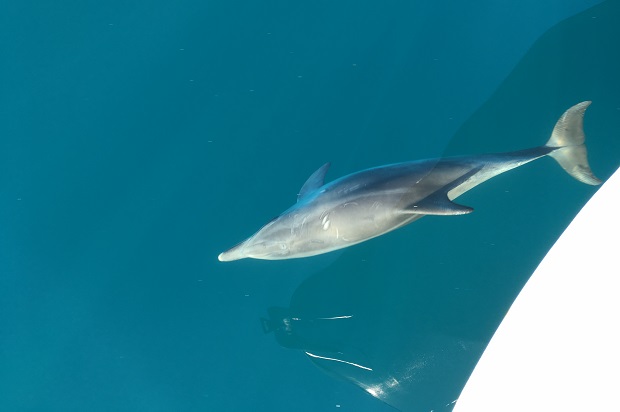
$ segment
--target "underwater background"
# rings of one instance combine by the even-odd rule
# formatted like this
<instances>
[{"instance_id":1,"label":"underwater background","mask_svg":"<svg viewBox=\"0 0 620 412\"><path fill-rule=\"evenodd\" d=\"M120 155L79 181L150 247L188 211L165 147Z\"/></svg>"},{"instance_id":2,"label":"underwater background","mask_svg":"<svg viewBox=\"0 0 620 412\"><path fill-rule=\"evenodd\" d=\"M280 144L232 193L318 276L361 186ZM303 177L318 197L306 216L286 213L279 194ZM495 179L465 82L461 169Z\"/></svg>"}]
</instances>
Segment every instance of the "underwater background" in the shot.
<instances>
[{"instance_id":1,"label":"underwater background","mask_svg":"<svg viewBox=\"0 0 620 412\"><path fill-rule=\"evenodd\" d=\"M292 204L305 179L324 162L333 162L326 180L377 165L424 158L518 150L545 144L557 118L569 107L584 100L594 101L584 117L590 163L595 174L605 181L620 164L620 2L585 0L456 2L452 1L258 1L161 1L22 1L3 4L0 28L3 63L0 68L0 411L387 411L450 410L476 360L516 295L552 244L596 189L573 180L548 158L499 176L459 198L476 211L466 216L428 217L397 231L343 251L298 260L218 262L217 256ZM348 364L312 359L306 352L372 366L373 373ZM278 334L278 316L304 325L290 333Z\"/></svg>"}]
</instances>

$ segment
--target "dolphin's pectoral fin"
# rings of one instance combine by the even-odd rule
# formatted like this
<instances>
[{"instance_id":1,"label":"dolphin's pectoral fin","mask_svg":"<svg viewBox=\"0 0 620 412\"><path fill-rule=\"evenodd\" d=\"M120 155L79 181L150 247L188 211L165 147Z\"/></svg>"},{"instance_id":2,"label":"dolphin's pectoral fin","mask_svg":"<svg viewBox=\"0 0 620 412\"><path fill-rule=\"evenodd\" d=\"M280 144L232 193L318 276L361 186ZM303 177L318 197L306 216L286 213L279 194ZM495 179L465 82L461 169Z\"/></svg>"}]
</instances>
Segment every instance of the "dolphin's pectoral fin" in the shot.
<instances>
[{"instance_id":1,"label":"dolphin's pectoral fin","mask_svg":"<svg viewBox=\"0 0 620 412\"><path fill-rule=\"evenodd\" d=\"M311 175L307 180L299 191L297 201L301 200L305 196L323 186L325 176L330 166L329 162L322 166Z\"/></svg>"},{"instance_id":2,"label":"dolphin's pectoral fin","mask_svg":"<svg viewBox=\"0 0 620 412\"><path fill-rule=\"evenodd\" d=\"M448 199L447 195L443 194L438 194L428 197L408 206L402 210L403 213L410 214L441 215L458 215L467 214L473 212L473 208L455 203Z\"/></svg>"}]
</instances>

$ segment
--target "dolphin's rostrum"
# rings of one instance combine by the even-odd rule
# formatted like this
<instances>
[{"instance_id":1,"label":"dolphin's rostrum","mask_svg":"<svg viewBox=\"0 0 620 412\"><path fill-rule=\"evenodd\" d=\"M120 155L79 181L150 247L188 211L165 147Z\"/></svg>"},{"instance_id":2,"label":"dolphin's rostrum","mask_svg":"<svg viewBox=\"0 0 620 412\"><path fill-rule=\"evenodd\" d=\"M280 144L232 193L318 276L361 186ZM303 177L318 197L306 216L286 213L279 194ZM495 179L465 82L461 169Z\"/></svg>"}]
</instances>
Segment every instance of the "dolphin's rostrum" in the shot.
<instances>
[{"instance_id":1,"label":"dolphin's rostrum","mask_svg":"<svg viewBox=\"0 0 620 412\"><path fill-rule=\"evenodd\" d=\"M251 237L219 255L219 261L229 261L247 258L275 260L308 257L347 247L378 236L404 226L426 215L458 215L473 212L472 208L454 203L454 199L481 183L497 175L547 155L555 159L566 172L583 183L597 185L602 182L591 172L588 162L583 129L583 114L591 102L585 101L570 108L558 120L548 141L544 146L514 152L421 160L381 166L354 173L325 184L324 179L329 167L329 162L313 173L300 190L296 204L268 223Z\"/></svg>"}]
</instances>

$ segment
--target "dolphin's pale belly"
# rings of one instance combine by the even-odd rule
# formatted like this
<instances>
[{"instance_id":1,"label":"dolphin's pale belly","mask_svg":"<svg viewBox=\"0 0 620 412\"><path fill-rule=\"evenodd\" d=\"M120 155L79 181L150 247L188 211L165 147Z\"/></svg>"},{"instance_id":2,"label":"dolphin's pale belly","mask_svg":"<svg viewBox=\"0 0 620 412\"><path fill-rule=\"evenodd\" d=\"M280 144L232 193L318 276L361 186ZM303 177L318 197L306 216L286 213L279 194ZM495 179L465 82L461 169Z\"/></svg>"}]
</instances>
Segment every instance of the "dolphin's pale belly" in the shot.
<instances>
[{"instance_id":1,"label":"dolphin's pale belly","mask_svg":"<svg viewBox=\"0 0 620 412\"><path fill-rule=\"evenodd\" d=\"M350 196L345 202L331 203L320 208L320 214L313 211L305 215L304 211L313 207L312 203L293 213L293 222L292 229L299 237L311 237L315 243L327 246L350 245L374 237L401 226L411 220L412 215L404 215L398 212L397 206L399 202L395 202L392 198L379 193L362 196ZM318 204L322 199L317 199Z\"/></svg>"}]
</instances>

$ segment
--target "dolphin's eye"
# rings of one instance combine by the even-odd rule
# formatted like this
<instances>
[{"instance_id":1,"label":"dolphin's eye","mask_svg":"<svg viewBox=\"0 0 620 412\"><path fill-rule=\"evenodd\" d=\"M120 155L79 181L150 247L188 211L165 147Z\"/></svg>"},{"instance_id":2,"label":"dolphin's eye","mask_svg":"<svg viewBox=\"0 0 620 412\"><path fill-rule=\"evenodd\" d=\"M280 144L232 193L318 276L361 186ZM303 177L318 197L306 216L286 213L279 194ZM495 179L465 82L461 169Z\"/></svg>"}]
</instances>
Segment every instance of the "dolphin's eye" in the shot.
<instances>
[{"instance_id":1,"label":"dolphin's eye","mask_svg":"<svg viewBox=\"0 0 620 412\"><path fill-rule=\"evenodd\" d=\"M282 250L286 250L288 248L286 244L282 243L280 245L280 249Z\"/></svg>"}]
</instances>

